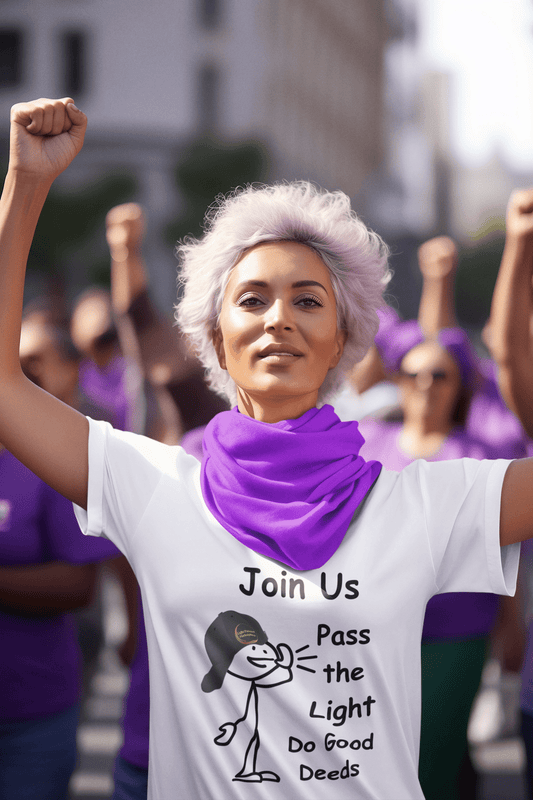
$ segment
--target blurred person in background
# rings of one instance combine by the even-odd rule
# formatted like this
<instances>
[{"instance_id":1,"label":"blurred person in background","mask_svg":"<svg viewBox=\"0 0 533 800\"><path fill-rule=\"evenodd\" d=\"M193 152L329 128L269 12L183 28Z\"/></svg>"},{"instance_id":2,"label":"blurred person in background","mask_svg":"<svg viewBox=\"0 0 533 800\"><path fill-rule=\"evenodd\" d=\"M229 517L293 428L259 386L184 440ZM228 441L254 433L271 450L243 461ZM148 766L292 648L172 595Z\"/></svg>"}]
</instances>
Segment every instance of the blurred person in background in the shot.
<instances>
[{"instance_id":1,"label":"blurred person in background","mask_svg":"<svg viewBox=\"0 0 533 800\"><path fill-rule=\"evenodd\" d=\"M206 423L217 413L228 408L227 402L206 387L204 368L190 348L178 327L157 309L150 296L148 273L142 252L142 243L146 225L144 212L138 204L129 203L112 208L106 217L106 234L111 256L111 290L113 314L121 330L124 324L133 331L135 346L142 374L149 384L171 399L174 411L179 413L180 426L174 435L180 436L190 430ZM161 436L154 437L161 441Z\"/></svg>"},{"instance_id":2,"label":"blurred person in background","mask_svg":"<svg viewBox=\"0 0 533 800\"><path fill-rule=\"evenodd\" d=\"M79 371L82 357L72 341L68 328L68 319L62 324L57 323L58 316L54 308L45 302L33 301L25 311L21 337L21 358L25 373L34 383L85 415L112 423L117 419L115 410L109 403L104 407L86 394L79 382ZM98 656L104 643L104 631L102 597L98 586L91 603L74 612L79 642L83 656L82 665L83 684L82 701L90 690L90 682L98 667ZM113 563L118 568L123 557L116 551L117 558ZM122 405L123 399L121 395L117 402ZM108 393L107 400L113 396Z\"/></svg>"},{"instance_id":3,"label":"blurred person in background","mask_svg":"<svg viewBox=\"0 0 533 800\"><path fill-rule=\"evenodd\" d=\"M479 361L465 333L457 327L454 306L454 281L458 253L453 240L443 236L427 241L419 250L419 262L423 283L418 320L395 324L379 342L389 373L396 376L400 392L401 421L365 419L359 426L366 442L361 451L367 457L377 458L389 469L400 470L417 458L433 461L460 458L520 458L526 455L525 435L519 424L491 387L488 394L481 393L485 411L489 410L502 421L495 441L495 427L489 427L487 440L476 436L470 428L484 431L479 408L472 414L472 399L485 383L480 377ZM515 599L488 594L462 594L439 594L428 601L422 637L422 721L419 774L426 800L469 800L475 795L476 775L469 758L467 727L473 701L479 686L492 632L497 628L499 654L505 669L519 670L524 640L519 608Z\"/></svg>"},{"instance_id":4,"label":"blurred person in background","mask_svg":"<svg viewBox=\"0 0 533 800\"><path fill-rule=\"evenodd\" d=\"M109 292L101 287L91 287L83 292L77 299L72 312L70 333L76 347L83 357L79 369L79 381L82 392L103 410L114 426L122 430L142 431L144 425L145 405L142 382L133 360L125 358L114 316Z\"/></svg>"},{"instance_id":5,"label":"blurred person in background","mask_svg":"<svg viewBox=\"0 0 533 800\"><path fill-rule=\"evenodd\" d=\"M99 564L120 554L109 541L80 539L71 503L44 483L0 445L0 686L0 800L66 800L69 781L76 763L76 730L79 716L82 666L73 611L91 604L97 582ZM63 331L33 320L22 324L20 352L22 368L31 380L63 401L76 407L78 401L77 356L67 334Z\"/></svg>"},{"instance_id":6,"label":"blurred person in background","mask_svg":"<svg viewBox=\"0 0 533 800\"><path fill-rule=\"evenodd\" d=\"M373 345L363 359L354 368L347 377L344 386L332 401L339 418L346 421L363 419L368 416L377 417L389 416L398 410L398 393L393 370L387 362L386 352L388 342L394 340L401 328L399 315L391 306L385 305L378 310L379 328Z\"/></svg>"},{"instance_id":7,"label":"blurred person in background","mask_svg":"<svg viewBox=\"0 0 533 800\"><path fill-rule=\"evenodd\" d=\"M467 727L473 701L479 687L482 671L488 651L489 639L500 611L509 622L520 646L520 632L514 609L514 597L501 600L497 595L482 593L449 593L434 596L428 601L422 635L422 719L419 770L421 784L426 800L471 800L475 792L475 774L468 761ZM464 427L473 366L469 364L469 342L456 330L447 329L434 339L426 340L408 351L401 360L399 381L402 422L364 419L359 426L365 441L361 451L365 457L379 459L387 468L399 471L417 459L436 461L463 458L517 458L525 456L525 447L509 446L498 451L471 436ZM519 657L511 664L516 671L519 667Z\"/></svg>"},{"instance_id":8,"label":"blurred person in background","mask_svg":"<svg viewBox=\"0 0 533 800\"><path fill-rule=\"evenodd\" d=\"M142 246L146 225L143 209L137 203L128 203L112 208L106 216L106 236L111 256L111 292L113 315L121 332L125 329L130 353L138 360L138 367L153 395L155 402L147 414L147 435L160 442L177 445L184 433L209 420L228 405L206 387L202 368L197 359L188 349L178 329L157 310L150 296L148 274L142 252ZM128 635L120 650L123 662L130 668L130 685L126 696L123 723L124 741L115 761L113 800L146 800L148 779L149 730L149 687L148 654L140 591L134 575L127 562L120 560L115 563L125 594L128 613Z\"/></svg>"}]
</instances>

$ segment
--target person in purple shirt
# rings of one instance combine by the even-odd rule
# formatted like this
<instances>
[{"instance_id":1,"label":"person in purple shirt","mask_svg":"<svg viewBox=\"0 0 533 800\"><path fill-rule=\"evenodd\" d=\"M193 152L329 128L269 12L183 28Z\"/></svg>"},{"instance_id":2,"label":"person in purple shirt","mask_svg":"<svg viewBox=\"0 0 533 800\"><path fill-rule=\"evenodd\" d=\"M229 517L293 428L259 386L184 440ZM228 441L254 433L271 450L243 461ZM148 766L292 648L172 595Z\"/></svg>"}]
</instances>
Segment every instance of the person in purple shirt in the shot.
<instances>
[{"instance_id":1,"label":"person in purple shirt","mask_svg":"<svg viewBox=\"0 0 533 800\"><path fill-rule=\"evenodd\" d=\"M149 295L149 278L142 254L145 225L144 211L137 203L127 203L110 209L106 219L106 235L111 257L112 315L120 331L127 331L126 343L139 360L138 369L144 377L150 403L146 420L146 435L169 444L178 443L184 431L193 430L184 437L195 434L198 426L226 407L225 403L207 388L200 363L186 351L182 338L172 324L157 311ZM121 659L130 667L130 683L126 697L123 724L124 741L115 761L113 800L147 800L149 729L149 676L147 643L140 592L134 574L125 560L116 560L114 564L125 594L129 623L129 633L120 650Z\"/></svg>"},{"instance_id":2,"label":"person in purple shirt","mask_svg":"<svg viewBox=\"0 0 533 800\"><path fill-rule=\"evenodd\" d=\"M76 759L76 737L81 685L81 657L73 611L86 606L91 602L96 583L98 562L119 556L115 547L106 540L90 540L80 535L71 503L48 486L0 445L0 640L0 685L0 800L65 800ZM77 389L76 363L62 350L60 335L28 322L22 327L21 362L29 377L66 402L74 402Z\"/></svg>"},{"instance_id":3,"label":"person in purple shirt","mask_svg":"<svg viewBox=\"0 0 533 800\"><path fill-rule=\"evenodd\" d=\"M88 289L77 298L72 314L70 332L75 346L83 356L79 370L80 387L89 399L98 405L106 413L105 419L110 421L114 426L123 430L140 430L142 426L143 410L142 383L140 374L133 363L124 357L119 339L119 333L113 315L110 297L107 291L98 287Z\"/></svg>"},{"instance_id":4,"label":"person in purple shirt","mask_svg":"<svg viewBox=\"0 0 533 800\"><path fill-rule=\"evenodd\" d=\"M422 721L419 775L424 794L430 800L441 798L471 798L475 789L475 775L468 761L467 725L473 700L479 685L490 633L494 626L500 607L500 597L490 594L438 594L428 602L424 623L422 647ZM379 459L387 468L400 471L418 457L431 461L464 458L517 458L525 455L525 446L512 437L496 449L471 434L465 427L476 370L475 358L465 335L457 329L440 331L437 338L423 341L408 350L401 359L400 346L396 346L396 356L401 363L398 377L403 422L364 419L359 426L365 441L361 451L364 457Z\"/></svg>"}]
</instances>

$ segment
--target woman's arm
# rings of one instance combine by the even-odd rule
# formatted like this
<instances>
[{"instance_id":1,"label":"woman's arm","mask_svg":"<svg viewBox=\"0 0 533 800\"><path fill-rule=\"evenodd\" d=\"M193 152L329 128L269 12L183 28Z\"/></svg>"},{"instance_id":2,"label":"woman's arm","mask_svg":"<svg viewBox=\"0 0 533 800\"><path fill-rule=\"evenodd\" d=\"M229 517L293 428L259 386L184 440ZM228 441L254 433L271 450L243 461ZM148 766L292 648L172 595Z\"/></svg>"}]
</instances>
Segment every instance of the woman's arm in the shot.
<instances>
[{"instance_id":1,"label":"woman's arm","mask_svg":"<svg viewBox=\"0 0 533 800\"><path fill-rule=\"evenodd\" d=\"M11 115L10 161L0 206L0 440L15 456L52 487L81 506L86 506L88 462L88 422L83 416L37 387L24 376L20 367L19 348L25 269L28 255L39 216L52 182L68 165L81 149L86 125L85 115L76 108L70 98L59 100L44 99L14 106Z\"/></svg>"},{"instance_id":2,"label":"woman's arm","mask_svg":"<svg viewBox=\"0 0 533 800\"><path fill-rule=\"evenodd\" d=\"M420 326L425 336L435 336L444 328L455 327L457 323L455 315L454 294L455 276L458 258L457 249L453 240L445 236L439 236L424 243L418 250L419 265L423 280L423 284L418 316Z\"/></svg>"},{"instance_id":3,"label":"woman's arm","mask_svg":"<svg viewBox=\"0 0 533 800\"><path fill-rule=\"evenodd\" d=\"M0 567L0 607L9 611L30 616L47 616L61 613L83 607L89 604L92 598L96 582L98 566L94 563L79 565L58 561L52 561L44 564Z\"/></svg>"},{"instance_id":4,"label":"woman's arm","mask_svg":"<svg viewBox=\"0 0 533 800\"><path fill-rule=\"evenodd\" d=\"M226 404L207 387L204 378L204 371L198 360L188 348L178 329L157 310L150 297L148 275L142 254L142 246L145 224L142 208L133 202L112 208L106 218L107 236L111 256L112 294L113 306L119 321L127 317L132 326L143 373L154 389L159 403L161 430L166 430L165 441L171 441L168 436L182 428L183 433L207 423L217 413L227 408ZM161 440L156 427L151 433ZM181 419L176 421L176 408Z\"/></svg>"},{"instance_id":5,"label":"woman's arm","mask_svg":"<svg viewBox=\"0 0 533 800\"><path fill-rule=\"evenodd\" d=\"M357 364L348 375L348 381L357 392L361 394L374 386L378 383L387 379L387 376L377 347L373 345L362 360Z\"/></svg>"},{"instance_id":6,"label":"woman's arm","mask_svg":"<svg viewBox=\"0 0 533 800\"><path fill-rule=\"evenodd\" d=\"M501 393L508 406L516 413L529 436L533 438L533 350L530 324L533 310L532 285L533 265L533 190L516 191L511 195L507 212L505 247L493 296L489 323L490 327L489 345L498 369L498 380Z\"/></svg>"},{"instance_id":7,"label":"woman's arm","mask_svg":"<svg viewBox=\"0 0 533 800\"><path fill-rule=\"evenodd\" d=\"M503 482L500 517L500 542L502 546L522 541L533 537L533 458L525 458L513 461L508 468Z\"/></svg>"}]
</instances>

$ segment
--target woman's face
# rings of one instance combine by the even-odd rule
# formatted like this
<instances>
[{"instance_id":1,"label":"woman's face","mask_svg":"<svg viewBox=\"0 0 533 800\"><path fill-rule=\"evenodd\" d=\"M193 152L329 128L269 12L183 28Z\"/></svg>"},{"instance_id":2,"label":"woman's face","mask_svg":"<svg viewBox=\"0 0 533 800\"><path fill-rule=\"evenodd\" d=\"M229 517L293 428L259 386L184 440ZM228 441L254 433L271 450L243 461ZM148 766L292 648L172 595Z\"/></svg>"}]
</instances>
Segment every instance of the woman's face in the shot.
<instances>
[{"instance_id":1,"label":"woman's face","mask_svg":"<svg viewBox=\"0 0 533 800\"><path fill-rule=\"evenodd\" d=\"M432 420L433 427L445 430L453 423L453 417L461 386L459 369L451 355L437 343L425 342L411 349L402 361L399 382L402 408L407 419Z\"/></svg>"},{"instance_id":2,"label":"woman's face","mask_svg":"<svg viewBox=\"0 0 533 800\"><path fill-rule=\"evenodd\" d=\"M269 423L297 417L316 405L318 392L329 370L337 365L343 350L346 333L338 330L335 299L328 269L316 252L303 244L291 242L261 244L248 251L233 268L224 297L218 327L212 336L221 368L227 369L237 386L239 411Z\"/></svg>"}]
</instances>

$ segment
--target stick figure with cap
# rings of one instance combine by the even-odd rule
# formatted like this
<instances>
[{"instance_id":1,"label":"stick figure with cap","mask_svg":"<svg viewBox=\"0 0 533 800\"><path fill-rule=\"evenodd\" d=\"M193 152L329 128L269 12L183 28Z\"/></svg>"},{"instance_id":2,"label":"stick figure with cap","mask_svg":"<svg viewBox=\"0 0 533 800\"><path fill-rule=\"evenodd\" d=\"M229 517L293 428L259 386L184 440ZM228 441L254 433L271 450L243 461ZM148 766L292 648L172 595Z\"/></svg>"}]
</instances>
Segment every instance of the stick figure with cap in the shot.
<instances>
[{"instance_id":1,"label":"stick figure with cap","mask_svg":"<svg viewBox=\"0 0 533 800\"><path fill-rule=\"evenodd\" d=\"M279 776L273 771L258 771L256 765L260 743L258 709L258 687L269 688L292 681L293 652L287 644L272 645L262 627L253 617L234 611L220 612L205 634L205 645L212 667L204 677L201 686L205 693L221 688L226 674L251 683L244 714L234 722L226 722L219 727L220 733L214 740L217 745L226 746L233 740L239 723L246 721L253 732L246 751L242 768L232 780L238 781L255 782L270 781L279 782Z\"/></svg>"}]
</instances>

